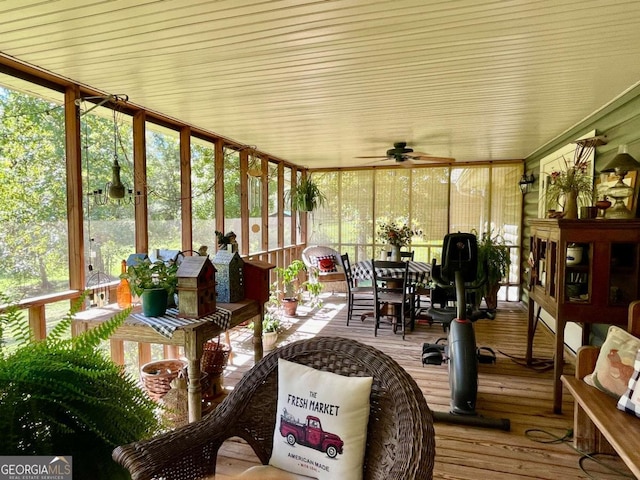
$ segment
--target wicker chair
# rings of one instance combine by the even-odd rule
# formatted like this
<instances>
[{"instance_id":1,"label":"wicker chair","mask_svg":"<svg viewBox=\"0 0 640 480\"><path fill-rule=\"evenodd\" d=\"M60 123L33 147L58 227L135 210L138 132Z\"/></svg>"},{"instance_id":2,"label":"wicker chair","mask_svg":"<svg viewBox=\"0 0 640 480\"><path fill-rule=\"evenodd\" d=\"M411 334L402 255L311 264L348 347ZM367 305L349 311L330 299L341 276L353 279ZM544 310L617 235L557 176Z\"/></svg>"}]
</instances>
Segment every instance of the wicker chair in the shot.
<instances>
[{"instance_id":1,"label":"wicker chair","mask_svg":"<svg viewBox=\"0 0 640 480\"><path fill-rule=\"evenodd\" d=\"M421 391L411 376L389 356L372 347L353 340L336 337L317 337L307 340L301 340L279 348L265 357L246 373L229 395L214 411L203 419L152 439L118 447L113 451L113 458L130 471L134 480L149 479L192 480L210 476L215 473L217 454L222 442L237 435L247 441L263 464L267 464L272 451L277 399L277 361L279 357L318 369L348 376L373 376L371 403L364 468L364 479L371 480L426 480L432 478L435 450L435 444L432 414Z\"/></svg>"},{"instance_id":2,"label":"wicker chair","mask_svg":"<svg viewBox=\"0 0 640 480\"><path fill-rule=\"evenodd\" d=\"M346 278L341 260L340 253L330 247L314 245L306 247L301 254L302 259L306 266L309 273L309 282L314 283L319 281L324 284L330 284L332 291L345 291L346 285ZM316 257L327 256L331 255L335 258L336 272L323 272L319 270L317 263Z\"/></svg>"}]
</instances>

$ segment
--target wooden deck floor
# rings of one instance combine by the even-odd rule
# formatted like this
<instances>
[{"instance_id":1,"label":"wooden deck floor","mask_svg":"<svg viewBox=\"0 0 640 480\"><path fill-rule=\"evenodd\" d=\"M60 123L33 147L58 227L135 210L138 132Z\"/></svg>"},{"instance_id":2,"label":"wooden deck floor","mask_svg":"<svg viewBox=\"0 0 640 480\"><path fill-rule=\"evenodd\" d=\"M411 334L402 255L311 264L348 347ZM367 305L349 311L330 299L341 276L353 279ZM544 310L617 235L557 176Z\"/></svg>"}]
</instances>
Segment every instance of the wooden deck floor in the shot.
<instances>
[{"instance_id":1,"label":"wooden deck floor","mask_svg":"<svg viewBox=\"0 0 640 480\"><path fill-rule=\"evenodd\" d=\"M570 442L550 443L551 436L563 437L572 426L573 400L565 392L562 416L552 412L552 371L539 372L518 364L508 356L524 357L526 344L526 310L516 304L506 303L501 305L495 320L480 320L475 324L477 345L491 347L497 354L497 364L479 366L479 385L477 407L480 415L510 419L510 432L474 427L436 423L436 453L434 479L484 479L561 479L566 480L590 478L579 467L579 454L572 449ZM447 366L422 366L420 359L422 343L434 341L444 335L441 326L420 324L404 340L389 329L383 329L374 338L371 320L362 323L358 320L347 326L344 295L336 294L324 298L324 308L287 320L288 330L280 336L279 344L317 335L339 336L353 338L373 346L392 356L415 378L432 410L446 412L450 408ZM240 327L232 332L234 355L224 377L225 388L230 389L252 364L251 330ZM225 442L219 458L217 480L240 472L258 462L252 450L240 439ZM551 359L553 336L541 327L534 342L535 358ZM626 478L619 474L612 474L592 462L586 462L592 478L607 479ZM618 459L609 457L603 460L624 472L629 472ZM573 367L569 357L564 373L572 373ZM531 430L545 431L549 434L538 433L532 438Z\"/></svg>"}]
</instances>

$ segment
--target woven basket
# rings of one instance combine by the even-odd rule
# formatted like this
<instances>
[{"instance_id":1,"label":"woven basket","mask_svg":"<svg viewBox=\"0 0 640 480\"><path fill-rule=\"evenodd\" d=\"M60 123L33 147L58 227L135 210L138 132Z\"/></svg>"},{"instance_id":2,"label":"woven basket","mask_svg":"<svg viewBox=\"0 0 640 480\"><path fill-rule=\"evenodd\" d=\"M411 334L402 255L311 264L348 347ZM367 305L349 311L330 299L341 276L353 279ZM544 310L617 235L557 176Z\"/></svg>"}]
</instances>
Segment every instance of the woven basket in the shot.
<instances>
[{"instance_id":1,"label":"woven basket","mask_svg":"<svg viewBox=\"0 0 640 480\"><path fill-rule=\"evenodd\" d=\"M225 344L220 342L219 338L216 340L213 339L205 342L201 362L201 371L208 373L212 379L221 375L228 362L229 356L232 350Z\"/></svg>"},{"instance_id":2,"label":"woven basket","mask_svg":"<svg viewBox=\"0 0 640 480\"><path fill-rule=\"evenodd\" d=\"M171 388L171 381L177 377L180 371L186 369L187 365L185 361L177 359L167 359L150 362L141 367L141 377L142 383L149 396L156 401L160 400Z\"/></svg>"}]
</instances>

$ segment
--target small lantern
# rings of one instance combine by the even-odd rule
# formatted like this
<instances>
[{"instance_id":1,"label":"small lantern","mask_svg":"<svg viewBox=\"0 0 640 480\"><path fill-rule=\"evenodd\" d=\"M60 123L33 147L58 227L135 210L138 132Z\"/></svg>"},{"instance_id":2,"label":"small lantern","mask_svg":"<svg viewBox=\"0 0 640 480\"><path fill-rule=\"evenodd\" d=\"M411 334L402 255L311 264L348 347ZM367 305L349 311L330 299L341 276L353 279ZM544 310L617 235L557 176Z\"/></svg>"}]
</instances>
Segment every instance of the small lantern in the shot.
<instances>
[{"instance_id":1,"label":"small lantern","mask_svg":"<svg viewBox=\"0 0 640 480\"><path fill-rule=\"evenodd\" d=\"M216 281L215 283L216 269L208 257L198 256L188 256L183 259L177 271L178 280L179 312L178 317L195 318L201 318L216 312Z\"/></svg>"},{"instance_id":2,"label":"small lantern","mask_svg":"<svg viewBox=\"0 0 640 480\"><path fill-rule=\"evenodd\" d=\"M227 250L219 250L216 254L213 261L217 274L217 301L224 303L232 303L244 299L243 266L244 262L238 253Z\"/></svg>"}]
</instances>

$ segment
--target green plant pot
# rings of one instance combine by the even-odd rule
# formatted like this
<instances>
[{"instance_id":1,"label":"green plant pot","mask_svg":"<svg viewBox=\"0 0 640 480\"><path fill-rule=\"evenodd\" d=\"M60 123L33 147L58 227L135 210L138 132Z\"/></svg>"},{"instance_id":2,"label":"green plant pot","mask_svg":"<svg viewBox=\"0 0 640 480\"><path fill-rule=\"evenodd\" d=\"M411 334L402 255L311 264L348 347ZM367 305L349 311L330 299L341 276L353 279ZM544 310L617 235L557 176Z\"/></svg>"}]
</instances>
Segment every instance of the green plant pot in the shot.
<instances>
[{"instance_id":1,"label":"green plant pot","mask_svg":"<svg viewBox=\"0 0 640 480\"><path fill-rule=\"evenodd\" d=\"M148 317L157 317L162 316L166 313L168 297L168 292L162 288L156 289L148 289L144 290L141 296L143 314Z\"/></svg>"}]
</instances>

